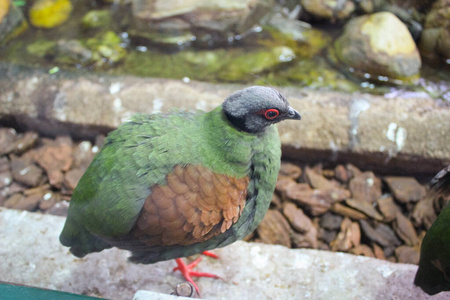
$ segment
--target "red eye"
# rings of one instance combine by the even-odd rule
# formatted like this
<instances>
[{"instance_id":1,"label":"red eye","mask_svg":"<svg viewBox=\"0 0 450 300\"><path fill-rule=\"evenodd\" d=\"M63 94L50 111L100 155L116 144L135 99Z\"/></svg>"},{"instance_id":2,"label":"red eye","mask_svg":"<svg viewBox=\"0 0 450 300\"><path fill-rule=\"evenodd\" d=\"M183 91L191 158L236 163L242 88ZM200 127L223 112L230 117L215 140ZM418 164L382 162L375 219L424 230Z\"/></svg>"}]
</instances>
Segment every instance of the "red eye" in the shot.
<instances>
[{"instance_id":1,"label":"red eye","mask_svg":"<svg viewBox=\"0 0 450 300\"><path fill-rule=\"evenodd\" d=\"M264 115L266 119L271 120L275 119L279 115L279 111L275 109L267 109L264 113Z\"/></svg>"}]
</instances>

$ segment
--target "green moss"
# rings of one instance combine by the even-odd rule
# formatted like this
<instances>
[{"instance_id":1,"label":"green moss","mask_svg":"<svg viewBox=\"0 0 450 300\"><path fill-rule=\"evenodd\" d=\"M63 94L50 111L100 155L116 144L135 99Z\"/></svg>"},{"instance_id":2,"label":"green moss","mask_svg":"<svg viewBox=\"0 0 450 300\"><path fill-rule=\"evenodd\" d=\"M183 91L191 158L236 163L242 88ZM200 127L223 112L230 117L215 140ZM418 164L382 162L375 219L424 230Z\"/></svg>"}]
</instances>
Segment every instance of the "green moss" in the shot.
<instances>
[{"instance_id":1,"label":"green moss","mask_svg":"<svg viewBox=\"0 0 450 300\"><path fill-rule=\"evenodd\" d=\"M126 56L124 64L120 67L135 75L174 78L179 78L188 77L192 79L214 81L218 80L235 82L238 81L249 81L254 79L254 75L263 72L274 70L296 58L292 50L286 47L277 47L273 49L254 49L250 51L245 51L242 49L226 49L195 51L184 51L173 54L167 54L155 51L150 51L142 53L137 52L133 52Z\"/></svg>"},{"instance_id":2,"label":"green moss","mask_svg":"<svg viewBox=\"0 0 450 300\"><path fill-rule=\"evenodd\" d=\"M277 68L284 64L288 63L295 59L295 53L288 47L284 46L281 46L270 49L261 49L246 53L239 53L229 57L217 75L217 78L223 80L236 82L248 79L249 75L252 76L259 74L265 71L269 71Z\"/></svg>"},{"instance_id":3,"label":"green moss","mask_svg":"<svg viewBox=\"0 0 450 300\"><path fill-rule=\"evenodd\" d=\"M81 20L81 24L84 29L103 28L109 27L111 23L112 19L111 13L110 10L92 10L85 14Z\"/></svg>"},{"instance_id":4,"label":"green moss","mask_svg":"<svg viewBox=\"0 0 450 300\"><path fill-rule=\"evenodd\" d=\"M359 86L346 78L343 74L332 68L331 68L323 58L317 58L315 59L306 59L297 61L295 65L278 73L278 78L282 78L291 84L294 83L301 86L316 89L338 90L342 91L353 92L358 90Z\"/></svg>"},{"instance_id":5,"label":"green moss","mask_svg":"<svg viewBox=\"0 0 450 300\"><path fill-rule=\"evenodd\" d=\"M29 54L37 57L41 57L41 58L45 56L51 48L55 47L56 43L57 42L51 41L42 40L38 40L31 44L30 44L26 47L27 51Z\"/></svg>"},{"instance_id":6,"label":"green moss","mask_svg":"<svg viewBox=\"0 0 450 300\"><path fill-rule=\"evenodd\" d=\"M125 57L126 51L120 44L121 40L115 33L111 31L107 31L107 32L99 34L92 38L89 38L86 42L87 47L92 51L93 55L93 61L95 62L95 66L99 67L105 64L112 64L116 63L120 61Z\"/></svg>"},{"instance_id":7,"label":"green moss","mask_svg":"<svg viewBox=\"0 0 450 300\"><path fill-rule=\"evenodd\" d=\"M331 41L331 37L320 30L310 29L302 31L302 39L296 38L291 34L284 33L272 27L265 27L264 29L270 34L270 38L259 41L258 43L265 46L270 48L275 47L282 45L286 46L294 50L295 55L299 57L312 57L316 55L326 47Z\"/></svg>"}]
</instances>

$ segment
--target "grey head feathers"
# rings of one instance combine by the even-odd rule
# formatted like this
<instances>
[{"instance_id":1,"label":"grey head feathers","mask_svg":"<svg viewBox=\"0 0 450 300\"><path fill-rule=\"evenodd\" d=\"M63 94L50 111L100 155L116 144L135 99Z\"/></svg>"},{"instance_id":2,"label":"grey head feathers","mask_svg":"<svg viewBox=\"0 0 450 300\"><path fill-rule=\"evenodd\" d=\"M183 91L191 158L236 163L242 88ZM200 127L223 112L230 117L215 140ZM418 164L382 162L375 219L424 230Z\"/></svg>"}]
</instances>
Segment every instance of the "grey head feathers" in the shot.
<instances>
[{"instance_id":1,"label":"grey head feathers","mask_svg":"<svg viewBox=\"0 0 450 300\"><path fill-rule=\"evenodd\" d=\"M268 126L286 119L295 119L299 120L301 118L299 113L289 106L289 104L285 97L278 91L271 87L253 86L234 93L227 98L223 104L223 109L226 116L232 125L238 129L250 133L255 133L262 132Z\"/></svg>"}]
</instances>

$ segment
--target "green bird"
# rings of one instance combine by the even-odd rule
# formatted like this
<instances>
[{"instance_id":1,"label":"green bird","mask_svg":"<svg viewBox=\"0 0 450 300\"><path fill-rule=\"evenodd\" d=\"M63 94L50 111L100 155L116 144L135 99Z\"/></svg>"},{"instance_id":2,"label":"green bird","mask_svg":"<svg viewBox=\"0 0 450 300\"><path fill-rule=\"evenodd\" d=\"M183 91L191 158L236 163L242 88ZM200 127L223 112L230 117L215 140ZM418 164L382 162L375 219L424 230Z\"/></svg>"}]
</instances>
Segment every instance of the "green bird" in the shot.
<instances>
[{"instance_id":1,"label":"green bird","mask_svg":"<svg viewBox=\"0 0 450 300\"><path fill-rule=\"evenodd\" d=\"M227 245L245 237L258 226L269 207L279 171L281 153L279 136L276 127L271 125L287 119L300 120L300 114L290 106L285 97L272 87L253 86L234 93L227 98L222 105L209 112L175 112L167 114L136 115L108 135L104 145L81 178L72 196L65 225L60 236L60 242L70 248L71 253L78 257L113 247L131 251L130 262L148 264L175 258L179 269L188 281L198 289L191 277L198 276L217 277L211 274L196 272L191 270L196 263L186 266L180 258Z\"/></svg>"},{"instance_id":2,"label":"green bird","mask_svg":"<svg viewBox=\"0 0 450 300\"><path fill-rule=\"evenodd\" d=\"M430 190L427 196L437 200L442 200L447 203L424 237L421 247L419 266L414 281L415 285L419 286L428 294L433 295L443 291L450 291L450 203L448 202L450 199L450 165L435 175L430 184Z\"/></svg>"}]
</instances>

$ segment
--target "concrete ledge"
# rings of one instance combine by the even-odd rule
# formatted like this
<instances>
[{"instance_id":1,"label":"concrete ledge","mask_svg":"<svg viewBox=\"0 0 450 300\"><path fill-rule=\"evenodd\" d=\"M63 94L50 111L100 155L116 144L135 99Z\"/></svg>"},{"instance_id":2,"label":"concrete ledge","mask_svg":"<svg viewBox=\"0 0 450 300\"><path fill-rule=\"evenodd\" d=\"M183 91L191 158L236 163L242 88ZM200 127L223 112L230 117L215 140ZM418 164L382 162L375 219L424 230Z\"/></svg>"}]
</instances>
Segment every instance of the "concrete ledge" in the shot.
<instances>
[{"instance_id":1,"label":"concrete ledge","mask_svg":"<svg viewBox=\"0 0 450 300\"><path fill-rule=\"evenodd\" d=\"M413 285L413 279L418 266L403 264L396 264L380 260L347 254L303 249L292 250L285 247L252 243L238 242L224 248L215 250L221 259L204 258L198 268L205 272L210 272L221 276L225 280L216 280L208 278L201 278L197 280L204 299L435 299L448 299L449 293L441 293L432 298ZM183 282L180 275L171 271L175 264L172 260L151 265L137 265L126 262L127 252L113 249L89 255L81 259L72 256L66 248L59 244L58 237L64 222L63 217L0 208L0 281L4 281L69 292L112 299L132 299L137 290L145 290L169 295L179 283ZM171 299L161 295L161 299Z\"/></svg>"},{"instance_id":2,"label":"concrete ledge","mask_svg":"<svg viewBox=\"0 0 450 300\"><path fill-rule=\"evenodd\" d=\"M439 105L434 100L423 95L409 98L376 96L367 94L307 91L294 88L281 88L291 103L302 115L302 122L284 122L278 126L287 158L310 162L322 160L341 162L352 160L361 167L393 172L404 172L435 173L450 163L450 105ZM130 76L115 77L61 72L56 75L50 75L44 71L0 63L0 123L9 124L40 131L48 135L71 134L80 138L91 138L98 133L104 133L118 125L136 112L151 113L159 111L167 111L172 108L209 110L220 104L231 93L245 86L239 85L222 85L198 82L184 82L180 80L137 78Z\"/></svg>"}]
</instances>

